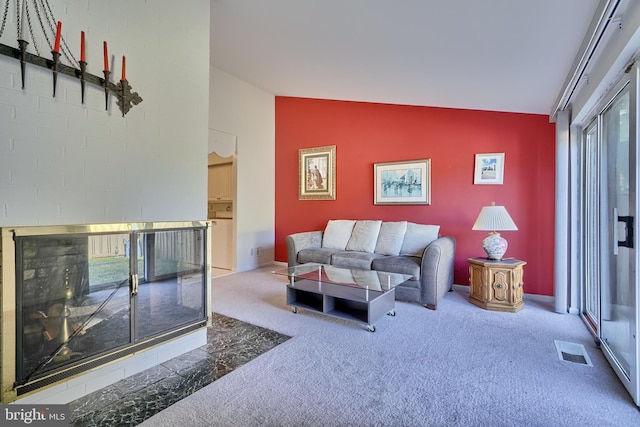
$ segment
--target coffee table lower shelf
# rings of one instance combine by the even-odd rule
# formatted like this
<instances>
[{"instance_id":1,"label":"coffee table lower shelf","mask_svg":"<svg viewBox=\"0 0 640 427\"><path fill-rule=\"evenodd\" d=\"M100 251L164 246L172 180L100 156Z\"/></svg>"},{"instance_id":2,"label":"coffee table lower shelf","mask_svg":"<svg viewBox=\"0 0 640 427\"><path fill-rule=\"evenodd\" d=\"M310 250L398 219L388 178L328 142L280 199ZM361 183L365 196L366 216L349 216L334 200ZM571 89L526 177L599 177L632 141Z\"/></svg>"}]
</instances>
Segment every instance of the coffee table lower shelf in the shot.
<instances>
[{"instance_id":1,"label":"coffee table lower shelf","mask_svg":"<svg viewBox=\"0 0 640 427\"><path fill-rule=\"evenodd\" d=\"M383 292L353 287L340 286L308 280L297 280L294 285L287 285L287 305L291 306L294 313L301 309L323 314L329 316L364 324L368 330L373 333L376 329L374 323L384 315L395 316L395 289Z\"/></svg>"}]
</instances>

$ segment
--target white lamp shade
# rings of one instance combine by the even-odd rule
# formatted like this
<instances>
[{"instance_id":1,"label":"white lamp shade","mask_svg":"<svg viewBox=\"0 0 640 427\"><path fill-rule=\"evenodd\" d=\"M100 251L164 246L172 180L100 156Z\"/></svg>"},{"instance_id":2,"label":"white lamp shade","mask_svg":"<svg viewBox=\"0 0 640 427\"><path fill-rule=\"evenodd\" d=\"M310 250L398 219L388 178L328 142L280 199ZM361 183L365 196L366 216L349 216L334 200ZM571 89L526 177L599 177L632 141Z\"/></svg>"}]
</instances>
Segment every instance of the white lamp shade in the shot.
<instances>
[{"instance_id":1,"label":"white lamp shade","mask_svg":"<svg viewBox=\"0 0 640 427\"><path fill-rule=\"evenodd\" d=\"M504 206L484 206L482 209L471 230L500 231L504 231L519 230L508 213Z\"/></svg>"}]
</instances>

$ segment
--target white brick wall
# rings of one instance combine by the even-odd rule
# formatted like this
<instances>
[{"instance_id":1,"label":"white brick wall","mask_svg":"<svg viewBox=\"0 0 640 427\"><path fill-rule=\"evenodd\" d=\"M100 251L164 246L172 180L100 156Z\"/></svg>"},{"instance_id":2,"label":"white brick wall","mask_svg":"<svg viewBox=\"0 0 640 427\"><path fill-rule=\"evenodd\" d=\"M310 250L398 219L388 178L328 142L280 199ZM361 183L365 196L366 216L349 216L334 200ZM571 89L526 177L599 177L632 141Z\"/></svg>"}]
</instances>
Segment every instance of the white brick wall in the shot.
<instances>
[{"instance_id":1,"label":"white brick wall","mask_svg":"<svg viewBox=\"0 0 640 427\"><path fill-rule=\"evenodd\" d=\"M122 54L127 56L127 80L144 100L123 118L112 95L106 112L103 88L87 85L85 104L81 104L79 80L59 74L56 97L52 97L52 72L27 63L25 90L21 89L20 64L16 59L0 55L0 227L96 223L206 220L209 87L209 0L185 0L178 2L135 0L57 0L50 3L56 19L62 21L62 34L74 55L79 60L80 31L86 31L87 72L101 76L103 67L102 41L108 41L113 83L120 79ZM55 403L69 401L93 390L88 384L97 379L90 374L28 397L38 402ZM161 355L176 354L202 344L201 333L197 342L179 342L178 349L171 343L127 360L120 367L124 377L161 361ZM12 0L6 27L0 43L16 47L15 4ZM50 55L43 36L36 39L42 56ZM55 401L49 399L47 393L55 393ZM28 50L35 54L33 41ZM105 370L94 374L101 377Z\"/></svg>"},{"instance_id":2,"label":"white brick wall","mask_svg":"<svg viewBox=\"0 0 640 427\"><path fill-rule=\"evenodd\" d=\"M72 0L52 2L53 13L62 23L63 36L74 55L79 59L80 30L86 33L88 72L102 76L102 41L108 41L114 83L121 77L121 55L127 55L127 79L144 100L122 118L114 97L110 98L109 112L105 111L103 89L87 84L85 104L81 104L79 80L59 75L56 98L52 98L52 77L50 71L27 64L26 89L22 91L19 61L5 56L0 56L0 226L119 222L176 221L206 218L209 85L209 2L205 0L174 2ZM13 1L6 28L0 42L16 47ZM41 55L50 55L43 39L37 39Z\"/></svg>"}]
</instances>

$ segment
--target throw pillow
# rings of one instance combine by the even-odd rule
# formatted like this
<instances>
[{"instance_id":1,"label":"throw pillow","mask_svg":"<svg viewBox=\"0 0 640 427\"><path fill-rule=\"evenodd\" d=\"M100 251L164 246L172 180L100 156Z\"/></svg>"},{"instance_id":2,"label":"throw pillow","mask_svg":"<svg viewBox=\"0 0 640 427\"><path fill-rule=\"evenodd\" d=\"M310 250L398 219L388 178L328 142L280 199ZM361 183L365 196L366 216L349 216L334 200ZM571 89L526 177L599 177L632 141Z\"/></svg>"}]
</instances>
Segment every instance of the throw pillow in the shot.
<instances>
[{"instance_id":1,"label":"throw pillow","mask_svg":"<svg viewBox=\"0 0 640 427\"><path fill-rule=\"evenodd\" d=\"M323 234L322 247L326 248L344 250L351 236L356 220L329 220Z\"/></svg>"},{"instance_id":2,"label":"throw pillow","mask_svg":"<svg viewBox=\"0 0 640 427\"><path fill-rule=\"evenodd\" d=\"M396 256L400 253L407 228L407 221L402 221L400 222L384 222L382 223L375 249L375 253L378 253L384 255Z\"/></svg>"},{"instance_id":3,"label":"throw pillow","mask_svg":"<svg viewBox=\"0 0 640 427\"><path fill-rule=\"evenodd\" d=\"M375 248L382 222L381 220L360 220L356 222L350 238L346 246L346 250L373 253Z\"/></svg>"},{"instance_id":4,"label":"throw pillow","mask_svg":"<svg viewBox=\"0 0 640 427\"><path fill-rule=\"evenodd\" d=\"M409 222L407 225L407 229L400 253L400 255L421 256L424 250L430 243L438 238L438 235L440 226L432 225L427 225L417 224Z\"/></svg>"}]
</instances>

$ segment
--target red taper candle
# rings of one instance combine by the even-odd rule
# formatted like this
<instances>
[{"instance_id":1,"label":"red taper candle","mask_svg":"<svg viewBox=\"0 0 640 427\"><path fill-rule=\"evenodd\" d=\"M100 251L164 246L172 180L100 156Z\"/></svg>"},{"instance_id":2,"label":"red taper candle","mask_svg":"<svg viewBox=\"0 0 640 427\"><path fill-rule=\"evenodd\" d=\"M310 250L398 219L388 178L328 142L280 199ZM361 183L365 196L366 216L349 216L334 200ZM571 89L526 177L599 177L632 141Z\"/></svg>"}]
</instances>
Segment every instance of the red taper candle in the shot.
<instances>
[{"instance_id":1,"label":"red taper candle","mask_svg":"<svg viewBox=\"0 0 640 427\"><path fill-rule=\"evenodd\" d=\"M121 80L126 80L126 58L124 55L122 58L122 76Z\"/></svg>"},{"instance_id":2,"label":"red taper candle","mask_svg":"<svg viewBox=\"0 0 640 427\"><path fill-rule=\"evenodd\" d=\"M83 31L81 31L81 38L80 57L80 61L85 62L86 62L85 45L85 32Z\"/></svg>"},{"instance_id":3,"label":"red taper candle","mask_svg":"<svg viewBox=\"0 0 640 427\"><path fill-rule=\"evenodd\" d=\"M58 52L60 51L61 28L62 25L60 20L57 23L57 29L56 33L55 42L54 46L53 51Z\"/></svg>"},{"instance_id":4,"label":"red taper candle","mask_svg":"<svg viewBox=\"0 0 640 427\"><path fill-rule=\"evenodd\" d=\"M109 71L108 51L107 46L107 42L105 41L103 41L103 45L104 61L104 71Z\"/></svg>"}]
</instances>

